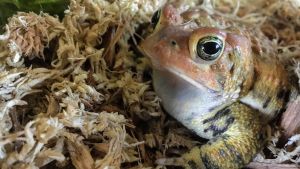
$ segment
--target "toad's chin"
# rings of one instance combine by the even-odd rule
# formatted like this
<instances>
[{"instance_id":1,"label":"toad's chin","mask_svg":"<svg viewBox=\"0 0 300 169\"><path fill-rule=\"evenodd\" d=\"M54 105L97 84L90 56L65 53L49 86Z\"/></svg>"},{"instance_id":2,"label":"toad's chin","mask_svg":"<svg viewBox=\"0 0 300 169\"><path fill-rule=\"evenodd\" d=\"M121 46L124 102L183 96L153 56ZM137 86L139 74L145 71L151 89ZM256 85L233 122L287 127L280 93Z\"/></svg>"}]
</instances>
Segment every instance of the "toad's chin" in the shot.
<instances>
[{"instance_id":1,"label":"toad's chin","mask_svg":"<svg viewBox=\"0 0 300 169\"><path fill-rule=\"evenodd\" d=\"M222 105L224 101L222 97L219 92L213 92L209 90L205 87L200 84L195 85L191 83L189 79L184 78L176 73L172 72L172 71L153 68L153 82L154 88L157 94L162 100L162 104L166 111L175 118L179 121L183 123L186 127L192 130L201 135L196 126L191 123L191 119L200 118L207 114L214 108Z\"/></svg>"}]
</instances>

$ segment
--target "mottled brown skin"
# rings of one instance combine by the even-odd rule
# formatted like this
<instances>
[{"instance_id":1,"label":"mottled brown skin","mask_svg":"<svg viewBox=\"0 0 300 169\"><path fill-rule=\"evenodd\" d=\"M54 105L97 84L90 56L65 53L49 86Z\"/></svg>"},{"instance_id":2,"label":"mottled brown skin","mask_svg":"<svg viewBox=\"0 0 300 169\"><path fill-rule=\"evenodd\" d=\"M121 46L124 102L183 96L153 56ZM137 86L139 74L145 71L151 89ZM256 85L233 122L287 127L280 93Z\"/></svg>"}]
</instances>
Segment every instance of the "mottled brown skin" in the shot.
<instances>
[{"instance_id":1,"label":"mottled brown skin","mask_svg":"<svg viewBox=\"0 0 300 169\"><path fill-rule=\"evenodd\" d=\"M159 163L166 163L181 164L188 168L231 169L240 168L246 165L262 147L264 140L264 134L263 126L283 110L289 99L292 88L289 83L286 71L278 61L267 57L261 57L259 53L255 51L248 34L244 32L206 26L201 26L191 19L199 16L199 12L180 12L171 5L166 5L161 12L160 18L152 34L142 42L141 49L151 60L153 67L153 81L156 92L162 99L162 103L168 113L200 136L209 139L208 143L200 147L195 147L179 158L159 160ZM224 41L224 48L220 57L212 61L206 61L197 57L196 44L202 37L215 36ZM221 15L217 17L218 19L222 19Z\"/></svg>"}]
</instances>

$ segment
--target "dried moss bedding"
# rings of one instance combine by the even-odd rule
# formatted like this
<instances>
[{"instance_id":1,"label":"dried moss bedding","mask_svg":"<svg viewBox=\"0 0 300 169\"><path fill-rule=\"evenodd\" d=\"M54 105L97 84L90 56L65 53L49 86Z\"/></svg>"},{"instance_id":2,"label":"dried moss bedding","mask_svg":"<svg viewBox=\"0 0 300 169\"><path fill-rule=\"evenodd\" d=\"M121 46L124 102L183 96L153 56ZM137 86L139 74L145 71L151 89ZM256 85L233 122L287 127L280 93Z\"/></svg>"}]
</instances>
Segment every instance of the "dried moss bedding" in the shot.
<instances>
[{"instance_id":1,"label":"dried moss bedding","mask_svg":"<svg viewBox=\"0 0 300 169\"><path fill-rule=\"evenodd\" d=\"M78 169L105 168L164 168L155 164L155 160L161 157L169 157L178 155L203 141L194 135L166 114L160 106L160 100L155 94L151 85L151 70L149 61L138 52L137 44L148 30L147 26L153 13L164 4L164 0L96 0L72 0L62 20L44 13L37 14L20 12L9 19L5 28L6 32L0 36L0 163L1 169L14 168L74 168ZM203 2L190 0L184 0L181 8L197 7L218 13L222 13L230 20L245 24L254 25L257 32L256 44L261 47L262 51L273 57L278 57L290 70L292 79L297 83L300 72L300 0L294 0L257 0L249 2L245 0L235 1L213 1L207 0ZM276 164L281 163L300 163L300 137L296 132L286 145L280 147L277 143L283 132L274 125L270 128L268 146L253 161Z\"/></svg>"}]
</instances>

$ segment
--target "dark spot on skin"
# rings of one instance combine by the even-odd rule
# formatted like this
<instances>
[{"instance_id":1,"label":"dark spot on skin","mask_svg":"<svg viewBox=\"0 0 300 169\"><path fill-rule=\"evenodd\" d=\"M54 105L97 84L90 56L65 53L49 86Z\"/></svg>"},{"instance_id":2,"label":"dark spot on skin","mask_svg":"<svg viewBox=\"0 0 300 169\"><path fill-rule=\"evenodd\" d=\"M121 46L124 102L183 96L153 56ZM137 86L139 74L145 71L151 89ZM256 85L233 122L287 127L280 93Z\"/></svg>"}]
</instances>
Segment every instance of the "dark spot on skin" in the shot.
<instances>
[{"instance_id":1,"label":"dark spot on skin","mask_svg":"<svg viewBox=\"0 0 300 169\"><path fill-rule=\"evenodd\" d=\"M191 169L198 169L197 165L194 161L190 160L189 162L188 160L188 164Z\"/></svg>"},{"instance_id":2,"label":"dark spot on skin","mask_svg":"<svg viewBox=\"0 0 300 169\"><path fill-rule=\"evenodd\" d=\"M225 150L221 149L219 151L219 155L223 157L226 157L226 153Z\"/></svg>"},{"instance_id":3,"label":"dark spot on skin","mask_svg":"<svg viewBox=\"0 0 300 169\"><path fill-rule=\"evenodd\" d=\"M224 144L227 149L229 150L230 154L233 154L234 156L233 155L234 159L234 163L240 166L244 166L245 163L242 155L237 151L236 151L234 146L229 144L227 144L227 143L224 139Z\"/></svg>"},{"instance_id":4,"label":"dark spot on skin","mask_svg":"<svg viewBox=\"0 0 300 169\"><path fill-rule=\"evenodd\" d=\"M238 151L235 151L235 153L236 157L234 161L236 162L234 163L241 165L239 166L243 166L245 163L241 155Z\"/></svg>"},{"instance_id":5,"label":"dark spot on skin","mask_svg":"<svg viewBox=\"0 0 300 169\"><path fill-rule=\"evenodd\" d=\"M285 94L283 99L286 104L289 100L290 94L291 93L290 90L287 90Z\"/></svg>"},{"instance_id":6,"label":"dark spot on skin","mask_svg":"<svg viewBox=\"0 0 300 169\"><path fill-rule=\"evenodd\" d=\"M281 91L280 89L277 95L277 98L280 99L282 99L284 97L285 93L285 89L281 89Z\"/></svg>"},{"instance_id":7,"label":"dark spot on skin","mask_svg":"<svg viewBox=\"0 0 300 169\"><path fill-rule=\"evenodd\" d=\"M213 163L210 158L206 155L205 155L201 157L203 163L207 169L220 169L220 167Z\"/></svg>"},{"instance_id":8,"label":"dark spot on skin","mask_svg":"<svg viewBox=\"0 0 300 169\"><path fill-rule=\"evenodd\" d=\"M254 89L257 79L258 74L256 70L254 70L253 75L253 80L251 86L249 87L249 91L252 91Z\"/></svg>"},{"instance_id":9,"label":"dark spot on skin","mask_svg":"<svg viewBox=\"0 0 300 169\"><path fill-rule=\"evenodd\" d=\"M277 116L277 115L282 113L287 109L284 107L280 109L275 111L275 116Z\"/></svg>"},{"instance_id":10,"label":"dark spot on skin","mask_svg":"<svg viewBox=\"0 0 300 169\"><path fill-rule=\"evenodd\" d=\"M267 108L271 100L271 97L268 97L264 103L263 106L263 108Z\"/></svg>"},{"instance_id":11,"label":"dark spot on skin","mask_svg":"<svg viewBox=\"0 0 300 169\"><path fill-rule=\"evenodd\" d=\"M245 86L244 83L245 82L245 78L243 78L243 83L242 83L239 85L240 89L240 91L243 91Z\"/></svg>"},{"instance_id":12,"label":"dark spot on skin","mask_svg":"<svg viewBox=\"0 0 300 169\"><path fill-rule=\"evenodd\" d=\"M278 92L277 97L279 99L283 99L284 102L288 102L289 101L290 91L291 90L282 89Z\"/></svg>"},{"instance_id":13,"label":"dark spot on skin","mask_svg":"<svg viewBox=\"0 0 300 169\"><path fill-rule=\"evenodd\" d=\"M222 109L217 111L213 116L204 120L203 119L203 124L207 124L207 122L209 126L203 130L206 134L208 131L212 131L212 136L215 136L213 137L220 135L226 131L227 131L228 127L234 122L235 118L231 116L230 117L231 109L227 106ZM224 126L219 126L217 123L218 120L226 120Z\"/></svg>"},{"instance_id":14,"label":"dark spot on skin","mask_svg":"<svg viewBox=\"0 0 300 169\"><path fill-rule=\"evenodd\" d=\"M212 132L213 137L217 136L225 132L226 130L227 132L228 127L234 122L235 118L230 116L226 121L226 125L223 127L218 126L214 124L212 124L206 129L204 129L204 132L212 131L213 133Z\"/></svg>"},{"instance_id":15,"label":"dark spot on skin","mask_svg":"<svg viewBox=\"0 0 300 169\"><path fill-rule=\"evenodd\" d=\"M233 74L235 66L234 63L230 69L230 74Z\"/></svg>"},{"instance_id":16,"label":"dark spot on skin","mask_svg":"<svg viewBox=\"0 0 300 169\"><path fill-rule=\"evenodd\" d=\"M217 112L216 113L214 116L207 119L203 120L203 124L210 122L215 121L223 117L228 115L229 113L230 115L231 110L227 107L226 107L222 109Z\"/></svg>"},{"instance_id":17,"label":"dark spot on skin","mask_svg":"<svg viewBox=\"0 0 300 169\"><path fill-rule=\"evenodd\" d=\"M235 118L231 116L231 117L226 120L226 124L230 124L229 125L233 123L235 119Z\"/></svg>"},{"instance_id":18,"label":"dark spot on skin","mask_svg":"<svg viewBox=\"0 0 300 169\"><path fill-rule=\"evenodd\" d=\"M216 136L221 134L225 132L227 129L227 125L223 128L219 129L219 127L214 125L210 125L212 126L209 126L209 130L212 130L213 132L213 136L216 137Z\"/></svg>"}]
</instances>

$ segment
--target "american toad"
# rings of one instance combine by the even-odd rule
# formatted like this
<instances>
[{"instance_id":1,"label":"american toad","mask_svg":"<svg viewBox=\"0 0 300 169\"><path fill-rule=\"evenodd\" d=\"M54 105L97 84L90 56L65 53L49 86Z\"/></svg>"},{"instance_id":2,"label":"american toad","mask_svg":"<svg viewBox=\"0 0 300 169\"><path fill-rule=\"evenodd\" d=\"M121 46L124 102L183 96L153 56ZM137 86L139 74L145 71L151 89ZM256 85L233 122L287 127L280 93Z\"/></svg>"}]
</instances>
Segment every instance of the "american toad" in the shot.
<instances>
[{"instance_id":1,"label":"american toad","mask_svg":"<svg viewBox=\"0 0 300 169\"><path fill-rule=\"evenodd\" d=\"M244 30L227 27L220 14L209 17L218 20L213 24L209 21L207 12L197 9L182 12L171 5L167 5L153 16L153 32L141 44L141 49L150 58L153 69L153 85L158 95L162 100L162 104L166 111L181 123L201 137L209 139L208 143L199 147L195 147L180 158L173 158L175 164L180 162L187 168L210 168L231 169L240 168L246 165L262 147L264 140L264 125L283 111L292 90L286 71L280 62L273 58L264 57L264 52L257 50L251 39L252 34ZM205 19L199 21L201 17Z\"/></svg>"}]
</instances>

